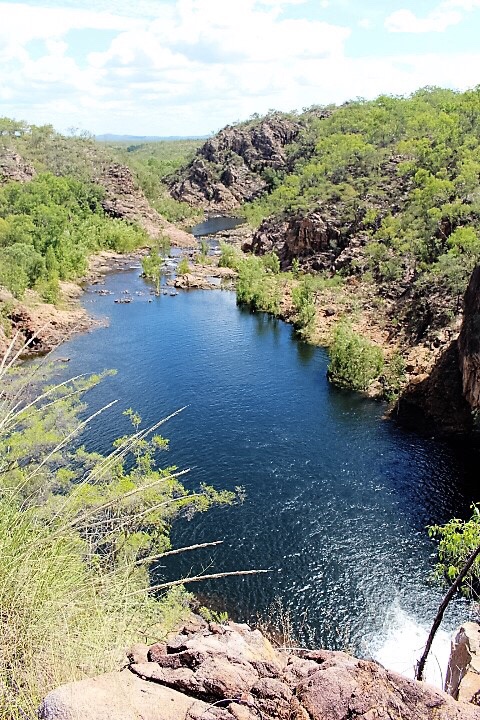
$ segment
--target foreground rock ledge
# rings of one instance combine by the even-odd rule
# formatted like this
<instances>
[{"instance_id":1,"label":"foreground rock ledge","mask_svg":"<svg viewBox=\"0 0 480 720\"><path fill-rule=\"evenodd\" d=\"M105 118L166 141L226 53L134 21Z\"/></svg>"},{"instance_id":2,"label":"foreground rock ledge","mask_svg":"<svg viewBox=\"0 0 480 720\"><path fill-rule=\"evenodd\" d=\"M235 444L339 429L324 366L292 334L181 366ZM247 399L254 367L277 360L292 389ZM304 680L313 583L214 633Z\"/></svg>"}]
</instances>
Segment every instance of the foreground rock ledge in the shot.
<instances>
[{"instance_id":1,"label":"foreground rock ledge","mask_svg":"<svg viewBox=\"0 0 480 720\"><path fill-rule=\"evenodd\" d=\"M303 651L291 654L276 651L258 630L252 631L248 626L230 623L226 626L199 621L186 626L166 643L159 643L151 647L135 646L129 653L129 663L122 671L66 685L55 690L46 697L39 711L39 718L47 720L221 720L344 720L355 718L367 720L480 719L480 708L456 701L450 696L425 684L407 679L372 662L357 659L342 652L318 651Z\"/></svg>"}]
</instances>

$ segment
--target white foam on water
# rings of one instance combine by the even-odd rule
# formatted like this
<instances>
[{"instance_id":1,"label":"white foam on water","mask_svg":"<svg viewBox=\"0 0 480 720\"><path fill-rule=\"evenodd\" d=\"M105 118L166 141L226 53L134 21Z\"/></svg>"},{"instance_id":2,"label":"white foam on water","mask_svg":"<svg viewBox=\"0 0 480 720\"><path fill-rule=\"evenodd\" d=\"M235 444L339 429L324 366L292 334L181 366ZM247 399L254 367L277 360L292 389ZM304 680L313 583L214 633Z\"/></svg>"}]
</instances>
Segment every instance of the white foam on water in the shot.
<instances>
[{"instance_id":1,"label":"white foam on water","mask_svg":"<svg viewBox=\"0 0 480 720\"><path fill-rule=\"evenodd\" d=\"M402 609L396 601L388 611L384 626L383 638L377 646L371 648L372 656L386 668L392 670L409 678L414 678L416 665L422 654L427 640L429 629L422 626ZM443 690L450 652L450 636L446 631L438 629L427 660L424 676L425 681Z\"/></svg>"}]
</instances>

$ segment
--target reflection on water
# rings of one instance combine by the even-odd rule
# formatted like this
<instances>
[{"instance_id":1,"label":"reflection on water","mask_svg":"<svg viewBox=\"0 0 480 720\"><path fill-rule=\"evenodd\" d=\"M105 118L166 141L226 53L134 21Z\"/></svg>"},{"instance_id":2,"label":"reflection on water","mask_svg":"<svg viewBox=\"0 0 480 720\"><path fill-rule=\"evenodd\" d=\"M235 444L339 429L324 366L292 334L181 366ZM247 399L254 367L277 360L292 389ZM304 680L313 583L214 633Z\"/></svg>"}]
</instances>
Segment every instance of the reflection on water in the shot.
<instances>
[{"instance_id":1,"label":"reflection on water","mask_svg":"<svg viewBox=\"0 0 480 720\"><path fill-rule=\"evenodd\" d=\"M246 221L242 218L222 216L217 217L212 217L192 227L189 231L196 237L200 237L212 235L227 230L233 229Z\"/></svg>"}]
</instances>

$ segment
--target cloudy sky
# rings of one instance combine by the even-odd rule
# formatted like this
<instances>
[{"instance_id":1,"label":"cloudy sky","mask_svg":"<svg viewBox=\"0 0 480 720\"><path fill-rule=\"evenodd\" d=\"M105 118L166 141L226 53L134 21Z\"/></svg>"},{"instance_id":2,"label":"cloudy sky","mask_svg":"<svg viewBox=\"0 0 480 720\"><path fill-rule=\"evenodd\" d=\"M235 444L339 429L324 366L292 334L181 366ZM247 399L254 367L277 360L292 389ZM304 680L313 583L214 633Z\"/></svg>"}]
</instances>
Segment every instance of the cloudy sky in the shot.
<instances>
[{"instance_id":1,"label":"cloudy sky","mask_svg":"<svg viewBox=\"0 0 480 720\"><path fill-rule=\"evenodd\" d=\"M404 94L426 85L438 85L462 89L480 84L480 0L23 0L0 1L0 114L38 124L51 123L61 131L74 127L97 133L107 132L146 135L198 135L210 133L231 122L272 109L290 110L360 97L371 98L381 93Z\"/></svg>"}]
</instances>

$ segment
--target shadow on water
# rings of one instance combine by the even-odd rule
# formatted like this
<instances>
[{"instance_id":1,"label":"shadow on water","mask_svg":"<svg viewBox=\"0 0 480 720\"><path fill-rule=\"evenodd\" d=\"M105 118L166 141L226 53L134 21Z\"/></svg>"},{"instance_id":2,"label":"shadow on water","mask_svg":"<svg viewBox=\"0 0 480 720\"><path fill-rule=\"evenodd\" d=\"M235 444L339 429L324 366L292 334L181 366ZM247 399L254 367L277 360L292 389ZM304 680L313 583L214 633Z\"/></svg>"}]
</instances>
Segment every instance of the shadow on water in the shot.
<instances>
[{"instance_id":1,"label":"shadow on water","mask_svg":"<svg viewBox=\"0 0 480 720\"><path fill-rule=\"evenodd\" d=\"M295 348L297 355L298 359L302 364L307 365L314 359L316 350L315 346L302 341L299 339L294 330L292 330L292 344Z\"/></svg>"},{"instance_id":2,"label":"shadow on water","mask_svg":"<svg viewBox=\"0 0 480 720\"><path fill-rule=\"evenodd\" d=\"M228 216L218 216L209 218L202 222L190 228L190 232L196 237L200 237L212 235L224 231L236 228L237 227L245 222L245 218L240 218Z\"/></svg>"}]
</instances>

